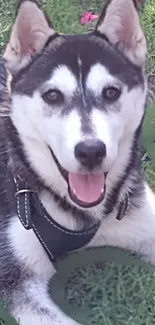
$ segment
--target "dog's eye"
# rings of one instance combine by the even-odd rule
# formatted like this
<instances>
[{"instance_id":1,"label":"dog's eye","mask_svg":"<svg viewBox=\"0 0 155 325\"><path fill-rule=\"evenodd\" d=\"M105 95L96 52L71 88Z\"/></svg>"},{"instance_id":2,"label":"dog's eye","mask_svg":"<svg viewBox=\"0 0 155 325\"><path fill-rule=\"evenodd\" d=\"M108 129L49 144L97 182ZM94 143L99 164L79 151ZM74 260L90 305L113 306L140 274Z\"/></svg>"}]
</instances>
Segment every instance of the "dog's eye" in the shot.
<instances>
[{"instance_id":1,"label":"dog's eye","mask_svg":"<svg viewBox=\"0 0 155 325\"><path fill-rule=\"evenodd\" d=\"M56 89L51 89L47 91L42 95L43 100L47 103L51 105L54 104L52 105L56 104L54 105L59 105L63 102L63 98L64 98L62 93L58 90Z\"/></svg>"},{"instance_id":2,"label":"dog's eye","mask_svg":"<svg viewBox=\"0 0 155 325\"><path fill-rule=\"evenodd\" d=\"M117 101L121 94L121 93L120 89L119 89L115 87L108 87L104 89L102 94L104 99L105 100L109 102L113 102Z\"/></svg>"}]
</instances>

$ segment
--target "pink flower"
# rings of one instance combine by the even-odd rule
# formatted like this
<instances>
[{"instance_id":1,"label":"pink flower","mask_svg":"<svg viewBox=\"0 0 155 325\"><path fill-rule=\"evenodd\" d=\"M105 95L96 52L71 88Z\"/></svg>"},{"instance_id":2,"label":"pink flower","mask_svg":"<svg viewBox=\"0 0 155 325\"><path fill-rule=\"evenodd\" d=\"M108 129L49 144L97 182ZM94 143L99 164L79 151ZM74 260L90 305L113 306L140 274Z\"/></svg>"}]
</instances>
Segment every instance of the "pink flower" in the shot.
<instances>
[{"instance_id":1,"label":"pink flower","mask_svg":"<svg viewBox=\"0 0 155 325\"><path fill-rule=\"evenodd\" d=\"M89 23L94 21L94 20L98 19L98 15L93 13L94 12L91 12L87 11L89 12L84 12L81 16L80 23L83 25L89 24Z\"/></svg>"}]
</instances>

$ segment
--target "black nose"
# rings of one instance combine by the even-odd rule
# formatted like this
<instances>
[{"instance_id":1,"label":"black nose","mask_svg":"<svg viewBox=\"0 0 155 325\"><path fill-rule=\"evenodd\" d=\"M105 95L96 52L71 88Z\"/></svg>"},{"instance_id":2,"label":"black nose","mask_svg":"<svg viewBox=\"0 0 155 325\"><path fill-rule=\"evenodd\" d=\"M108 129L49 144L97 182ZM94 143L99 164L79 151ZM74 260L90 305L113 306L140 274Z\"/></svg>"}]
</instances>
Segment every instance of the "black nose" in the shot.
<instances>
[{"instance_id":1,"label":"black nose","mask_svg":"<svg viewBox=\"0 0 155 325\"><path fill-rule=\"evenodd\" d=\"M104 143L98 140L88 140L86 141L80 142L76 145L75 150L75 156L83 166L84 166L90 170L100 165L106 155L106 147Z\"/></svg>"}]
</instances>

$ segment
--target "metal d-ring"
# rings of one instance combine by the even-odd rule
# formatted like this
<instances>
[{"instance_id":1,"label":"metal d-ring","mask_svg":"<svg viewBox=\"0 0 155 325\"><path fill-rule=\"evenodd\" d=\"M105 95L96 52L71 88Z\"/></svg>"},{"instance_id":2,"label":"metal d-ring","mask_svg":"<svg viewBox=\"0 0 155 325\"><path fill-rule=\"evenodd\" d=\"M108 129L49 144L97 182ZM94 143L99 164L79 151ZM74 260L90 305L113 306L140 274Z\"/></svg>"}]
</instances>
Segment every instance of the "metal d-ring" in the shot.
<instances>
[{"instance_id":1,"label":"metal d-ring","mask_svg":"<svg viewBox=\"0 0 155 325\"><path fill-rule=\"evenodd\" d=\"M28 189L24 189L20 190L15 193L15 197L16 197L21 194L26 193L36 193L36 191Z\"/></svg>"}]
</instances>

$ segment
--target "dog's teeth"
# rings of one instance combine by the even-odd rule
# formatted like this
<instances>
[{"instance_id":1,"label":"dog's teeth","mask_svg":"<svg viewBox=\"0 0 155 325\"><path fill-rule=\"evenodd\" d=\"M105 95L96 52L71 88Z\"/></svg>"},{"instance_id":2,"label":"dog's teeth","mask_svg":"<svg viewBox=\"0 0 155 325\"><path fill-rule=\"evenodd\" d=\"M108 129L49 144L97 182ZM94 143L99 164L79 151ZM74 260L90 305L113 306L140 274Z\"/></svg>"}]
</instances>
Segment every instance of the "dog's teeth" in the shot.
<instances>
[{"instance_id":1,"label":"dog's teeth","mask_svg":"<svg viewBox=\"0 0 155 325\"><path fill-rule=\"evenodd\" d=\"M104 189L102 189L101 192L102 195L104 193Z\"/></svg>"}]
</instances>

